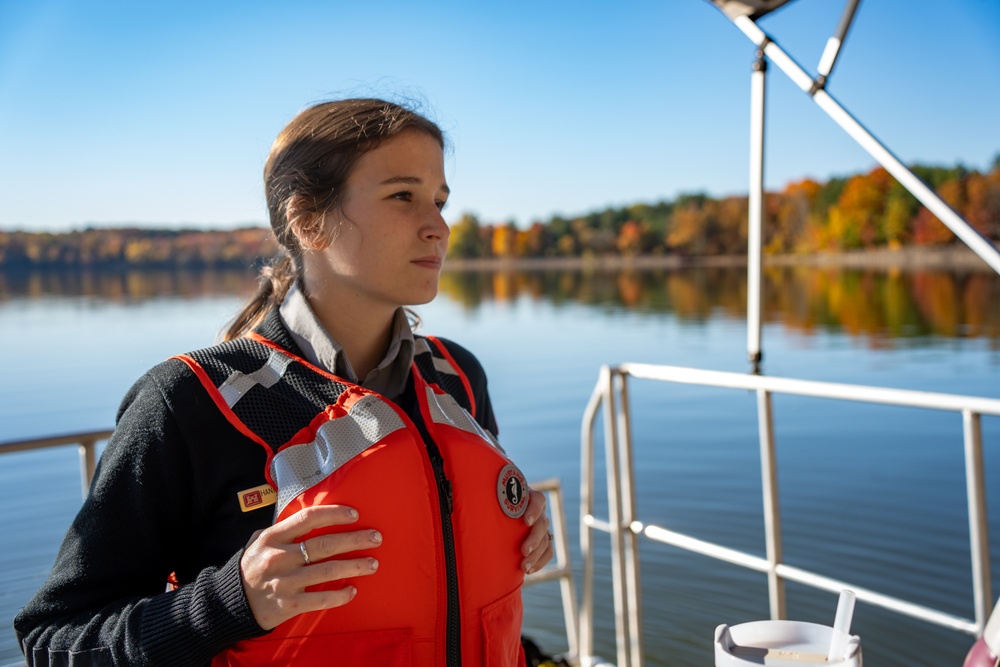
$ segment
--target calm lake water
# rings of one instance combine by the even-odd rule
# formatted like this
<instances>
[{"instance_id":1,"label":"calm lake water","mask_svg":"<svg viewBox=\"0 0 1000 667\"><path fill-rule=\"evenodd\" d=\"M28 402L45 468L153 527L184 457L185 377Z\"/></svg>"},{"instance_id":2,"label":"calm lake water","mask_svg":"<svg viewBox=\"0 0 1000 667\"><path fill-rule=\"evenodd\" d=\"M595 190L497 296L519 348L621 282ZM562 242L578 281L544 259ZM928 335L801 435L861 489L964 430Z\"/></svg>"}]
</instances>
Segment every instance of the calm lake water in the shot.
<instances>
[{"instance_id":1,"label":"calm lake water","mask_svg":"<svg viewBox=\"0 0 1000 667\"><path fill-rule=\"evenodd\" d=\"M447 273L435 303L419 308L425 331L457 340L476 353L487 370L504 446L531 479L562 479L578 585L579 422L601 365L632 361L746 372L745 279L742 268L689 268L667 271L615 272ZM789 563L966 617L973 617L961 421L958 415L778 396L774 399L785 557ZM242 274L136 273L124 275L0 275L0 337L7 351L0 388L0 441L109 428L122 395L143 371L172 354L209 345L253 284ZM763 372L773 375L1000 398L1000 278L985 272L854 271L802 267L767 269ZM760 555L764 553L755 398L747 393L636 381L631 384L640 519ZM647 665L712 665L711 643L716 625L767 618L768 606L765 576L646 541L641 549ZM0 626L4 627L46 576L63 533L81 503L78 461L74 448L0 457L0 484L9 507L0 517ZM858 604L852 630L861 636L866 665L959 665L973 638ZM566 648L557 583L526 590L526 632L552 653ZM837 597L789 584L788 609L791 619L832 624ZM599 561L599 654L614 659L608 560ZM987 482L996 481L1000 465L1000 418L983 418ZM993 553L1000 554L1000 485L987 489ZM10 631L0 632L0 666L21 658ZM994 591L1000 591L999 568L994 557Z\"/></svg>"}]
</instances>

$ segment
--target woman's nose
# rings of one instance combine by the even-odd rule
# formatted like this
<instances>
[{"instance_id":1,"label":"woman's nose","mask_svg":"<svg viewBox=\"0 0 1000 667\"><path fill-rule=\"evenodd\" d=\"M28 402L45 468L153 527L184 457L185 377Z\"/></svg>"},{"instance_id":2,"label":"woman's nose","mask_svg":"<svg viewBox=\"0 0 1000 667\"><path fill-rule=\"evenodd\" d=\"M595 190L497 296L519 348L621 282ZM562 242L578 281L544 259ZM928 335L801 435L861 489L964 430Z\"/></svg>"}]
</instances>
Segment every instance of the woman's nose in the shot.
<instances>
[{"instance_id":1,"label":"woman's nose","mask_svg":"<svg viewBox=\"0 0 1000 667\"><path fill-rule=\"evenodd\" d=\"M444 219L440 210L435 207L430 217L426 222L421 231L422 237L427 240L447 240L450 234L450 228Z\"/></svg>"}]
</instances>

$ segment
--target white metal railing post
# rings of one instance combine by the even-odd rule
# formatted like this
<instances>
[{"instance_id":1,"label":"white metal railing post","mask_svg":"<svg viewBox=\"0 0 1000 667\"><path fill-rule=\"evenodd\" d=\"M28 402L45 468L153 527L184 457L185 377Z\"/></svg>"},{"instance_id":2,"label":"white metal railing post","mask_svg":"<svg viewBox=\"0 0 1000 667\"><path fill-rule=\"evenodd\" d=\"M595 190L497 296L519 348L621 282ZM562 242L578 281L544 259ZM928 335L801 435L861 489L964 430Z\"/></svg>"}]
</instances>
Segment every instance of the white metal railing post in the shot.
<instances>
[{"instance_id":1,"label":"white metal railing post","mask_svg":"<svg viewBox=\"0 0 1000 667\"><path fill-rule=\"evenodd\" d=\"M89 489L96 469L96 440L90 438L81 440L78 447L80 462L82 493L83 498L86 498L89 493Z\"/></svg>"},{"instance_id":2,"label":"white metal railing post","mask_svg":"<svg viewBox=\"0 0 1000 667\"><path fill-rule=\"evenodd\" d=\"M556 489L552 491L556 498L555 506L558 507L559 516L554 529L556 542L559 547L557 553L557 567L566 573L560 579L560 591L563 604L564 620L567 632L568 652L567 658L574 661L578 660L580 654L579 643L580 632L575 589L572 578L572 571L570 560L569 536L566 530L566 520L562 492L558 485Z\"/></svg>"},{"instance_id":3,"label":"white metal railing post","mask_svg":"<svg viewBox=\"0 0 1000 667\"><path fill-rule=\"evenodd\" d=\"M620 483L621 475L617 428L617 409L615 400L614 383L618 370L610 370L606 377L604 409L605 448L609 525L611 537L613 598L615 613L617 660L617 667L635 667L630 663L629 644L630 629L629 622L627 589L624 583L624 544L622 520L622 496Z\"/></svg>"},{"instance_id":4,"label":"white metal railing post","mask_svg":"<svg viewBox=\"0 0 1000 667\"><path fill-rule=\"evenodd\" d=\"M785 590L784 580L778 575L778 567L782 560L782 545L779 498L771 394L766 390L758 389L757 396L759 443L760 448L763 502L766 556L768 564L768 583L770 616L772 620L782 620L786 618Z\"/></svg>"},{"instance_id":5,"label":"white metal railing post","mask_svg":"<svg viewBox=\"0 0 1000 667\"><path fill-rule=\"evenodd\" d=\"M572 570L564 498L560 482L557 478L530 482L530 488L545 493L547 500L547 506L551 519L550 527L553 537L554 560L540 570L525 576L525 587L557 580L559 581L568 649L562 656L571 663L577 663L579 659L579 619Z\"/></svg>"},{"instance_id":6,"label":"white metal railing post","mask_svg":"<svg viewBox=\"0 0 1000 667\"><path fill-rule=\"evenodd\" d=\"M767 62L762 49L758 48L752 70L751 81L750 178L748 201L747 328L747 358L753 365L754 372L758 370L762 358L761 329L761 315L762 285L761 281L764 167L765 102Z\"/></svg>"},{"instance_id":7,"label":"white metal railing post","mask_svg":"<svg viewBox=\"0 0 1000 667\"><path fill-rule=\"evenodd\" d=\"M985 494L985 488L980 415L970 410L962 410L963 422L970 537L970 546L975 614L975 619L979 632L982 632L990 615L992 602L990 573L988 527Z\"/></svg>"},{"instance_id":8,"label":"white metal railing post","mask_svg":"<svg viewBox=\"0 0 1000 667\"><path fill-rule=\"evenodd\" d=\"M594 427L598 411L604 398L603 390L607 383L605 378L610 372L606 365L600 369L599 378L585 409L581 427L580 523L580 542L583 578L579 617L579 653L582 667L590 667L592 657L594 653L594 589L593 524L594 500L593 496L594 476Z\"/></svg>"},{"instance_id":9,"label":"white metal railing post","mask_svg":"<svg viewBox=\"0 0 1000 667\"><path fill-rule=\"evenodd\" d=\"M644 664L642 644L642 614L639 578L639 552L638 537L631 527L636 517L636 503L630 419L630 410L628 398L628 373L619 373L617 377L619 398L618 419L619 446L621 461L621 494L623 505L621 524L623 532L624 550L623 554L627 605L629 617L629 626L632 630L629 639L629 649L631 665L638 667Z\"/></svg>"}]
</instances>

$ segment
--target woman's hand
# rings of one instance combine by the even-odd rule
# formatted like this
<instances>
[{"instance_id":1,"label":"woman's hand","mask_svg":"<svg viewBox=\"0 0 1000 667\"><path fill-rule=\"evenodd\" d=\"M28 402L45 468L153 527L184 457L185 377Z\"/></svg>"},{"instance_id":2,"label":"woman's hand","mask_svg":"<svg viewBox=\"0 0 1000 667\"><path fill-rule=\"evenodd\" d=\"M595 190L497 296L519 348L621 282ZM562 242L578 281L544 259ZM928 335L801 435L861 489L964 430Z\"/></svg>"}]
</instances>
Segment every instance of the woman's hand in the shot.
<instances>
[{"instance_id":1,"label":"woman's hand","mask_svg":"<svg viewBox=\"0 0 1000 667\"><path fill-rule=\"evenodd\" d=\"M352 586L321 592L305 592L306 587L351 577L370 575L377 571L378 561L371 557L325 560L334 556L379 546L383 540L379 531L370 529L317 536L299 543L300 538L317 528L355 523L359 517L357 511L349 507L331 505L306 508L270 527L254 534L244 551L240 564L244 590L251 610L261 628L268 630L301 613L340 606L348 603L358 591Z\"/></svg>"},{"instance_id":2,"label":"woman's hand","mask_svg":"<svg viewBox=\"0 0 1000 667\"><path fill-rule=\"evenodd\" d=\"M546 506L546 499L544 493L529 488L528 504L522 519L531 529L521 546L521 552L524 557L521 567L528 574L536 572L546 565L553 558L554 552L553 537L549 527L549 520L545 512Z\"/></svg>"}]
</instances>

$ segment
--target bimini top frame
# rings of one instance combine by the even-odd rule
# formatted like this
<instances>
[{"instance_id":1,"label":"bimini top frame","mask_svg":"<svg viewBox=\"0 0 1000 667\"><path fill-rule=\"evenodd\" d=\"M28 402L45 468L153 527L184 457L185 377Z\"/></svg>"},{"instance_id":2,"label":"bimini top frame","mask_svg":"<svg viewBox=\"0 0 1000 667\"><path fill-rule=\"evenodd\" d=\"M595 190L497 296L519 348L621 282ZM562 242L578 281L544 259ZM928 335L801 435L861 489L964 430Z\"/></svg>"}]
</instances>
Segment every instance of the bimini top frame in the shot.
<instances>
[{"instance_id":1,"label":"bimini top frame","mask_svg":"<svg viewBox=\"0 0 1000 667\"><path fill-rule=\"evenodd\" d=\"M791 0L707 0L733 22L757 46L757 58L752 72L751 105L751 148L748 245L748 358L753 364L754 372L758 371L762 355L760 336L761 322L761 287L760 278L763 205L763 159L766 68L768 59L776 65L863 148L960 239L992 268L1000 274L1000 251L940 198L935 192L916 176L826 91L829 78L856 12L860 0L847 0L839 25L828 41L821 57L816 77L811 76L768 35L754 21Z\"/></svg>"}]
</instances>

